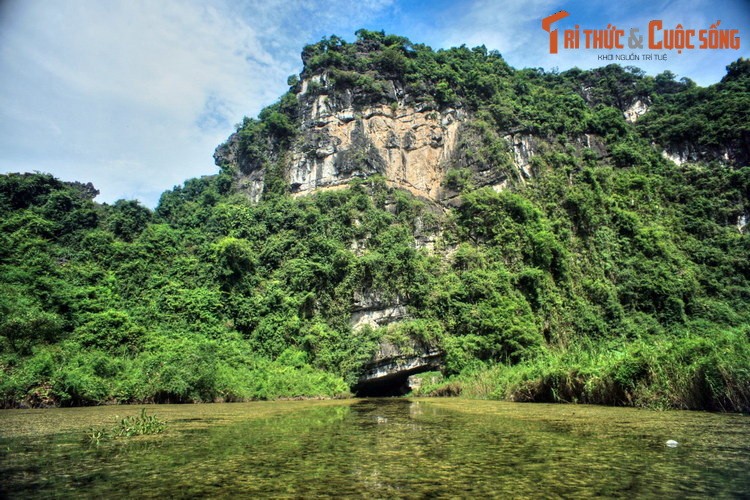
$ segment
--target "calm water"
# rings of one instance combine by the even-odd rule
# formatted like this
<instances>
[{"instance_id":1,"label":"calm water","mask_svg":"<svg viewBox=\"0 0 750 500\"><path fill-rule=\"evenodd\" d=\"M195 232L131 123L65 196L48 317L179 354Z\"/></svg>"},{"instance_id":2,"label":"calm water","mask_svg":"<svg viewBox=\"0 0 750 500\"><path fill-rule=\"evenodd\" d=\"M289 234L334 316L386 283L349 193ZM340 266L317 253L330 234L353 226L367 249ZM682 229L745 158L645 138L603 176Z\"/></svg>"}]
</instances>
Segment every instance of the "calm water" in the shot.
<instances>
[{"instance_id":1,"label":"calm water","mask_svg":"<svg viewBox=\"0 0 750 500\"><path fill-rule=\"evenodd\" d=\"M0 496L15 498L44 497L243 497L272 496L301 497L342 496L379 498L474 497L580 498L585 497L750 498L750 420L748 416L681 412L655 412L631 409L567 405L520 404L452 399L375 399L340 401L148 406L148 411L167 421L167 430L163 435L118 439L91 446L84 438L85 429L92 426L112 426L119 417L138 414L140 407L102 407L69 409L0 411ZM681 444L673 449L664 445L669 438Z\"/></svg>"}]
</instances>

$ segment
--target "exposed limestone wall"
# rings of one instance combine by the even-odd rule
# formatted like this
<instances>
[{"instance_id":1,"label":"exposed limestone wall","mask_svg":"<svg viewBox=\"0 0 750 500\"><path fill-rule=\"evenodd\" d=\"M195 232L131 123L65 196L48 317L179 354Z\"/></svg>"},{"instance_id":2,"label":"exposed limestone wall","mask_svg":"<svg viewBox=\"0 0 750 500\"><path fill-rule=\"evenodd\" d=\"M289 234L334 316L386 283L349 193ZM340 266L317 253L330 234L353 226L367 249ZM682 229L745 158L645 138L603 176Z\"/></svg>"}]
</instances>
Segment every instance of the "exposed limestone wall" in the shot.
<instances>
[{"instance_id":1,"label":"exposed limestone wall","mask_svg":"<svg viewBox=\"0 0 750 500\"><path fill-rule=\"evenodd\" d=\"M346 96L308 95L301 92L300 101L303 105L302 137L293 147L287 169L289 182L294 194L306 194L316 190L333 188L344 185L356 177L364 177L378 173L384 175L389 185L407 190L418 196L437 201L440 197L445 170L456 146L459 125L465 118L463 111L451 109L440 112L419 109L413 106L395 106L376 104L358 111ZM303 92L311 85L307 80L302 83Z\"/></svg>"},{"instance_id":2,"label":"exposed limestone wall","mask_svg":"<svg viewBox=\"0 0 750 500\"><path fill-rule=\"evenodd\" d=\"M744 234L748 226L748 222L750 221L750 211L746 211L738 217L737 221L736 226L740 234Z\"/></svg>"},{"instance_id":3,"label":"exposed limestone wall","mask_svg":"<svg viewBox=\"0 0 750 500\"><path fill-rule=\"evenodd\" d=\"M443 352L436 346L416 339L410 339L405 343L396 344L384 339L379 342L377 350L366 364L358 382L359 389L368 384L379 384L395 378L402 378L410 374L431 369L439 369L442 363ZM359 329L366 325L375 328L380 327L403 320L407 317L407 311L399 298L384 298L371 291L361 291L353 295L353 310L350 322L353 329Z\"/></svg>"},{"instance_id":4,"label":"exposed limestone wall","mask_svg":"<svg viewBox=\"0 0 750 500\"><path fill-rule=\"evenodd\" d=\"M353 329L357 329L367 325L376 328L382 326L404 319L407 315L406 309L399 298L383 298L378 293L368 290L355 292L353 299L352 310L352 315L350 319L350 323Z\"/></svg>"},{"instance_id":5,"label":"exposed limestone wall","mask_svg":"<svg viewBox=\"0 0 750 500\"><path fill-rule=\"evenodd\" d=\"M687 143L679 145L670 145L662 152L662 156L678 165L686 163L694 163L702 161L710 161L714 160L726 164L738 164L742 162L742 158L735 153L732 149L725 147L717 148L713 150L700 150L693 145Z\"/></svg>"},{"instance_id":6,"label":"exposed limestone wall","mask_svg":"<svg viewBox=\"0 0 750 500\"><path fill-rule=\"evenodd\" d=\"M531 165L531 159L534 155L537 147L534 137L528 134L513 134L504 136L504 139L511 145L513 153L513 160L515 165L518 170L522 174L522 178L528 179L532 176Z\"/></svg>"},{"instance_id":7,"label":"exposed limestone wall","mask_svg":"<svg viewBox=\"0 0 750 500\"><path fill-rule=\"evenodd\" d=\"M300 130L288 151L282 151L271 139L266 146L265 157L267 162L281 161L285 175L294 196L306 195L320 190L343 189L354 179L380 174L389 186L406 190L417 196L448 206L460 205L459 193L443 185L448 168L472 170L472 182L476 187L489 186L498 191L506 190L512 182L522 182L533 177L532 158L549 145L549 139L525 133L509 133L501 137L507 142L509 163L478 161L466 152L483 148L482 142L469 125L472 121L465 110L452 108L436 111L429 105L417 102L394 84L381 96L368 96L360 89L336 89L326 74L309 76L300 82L297 98L300 106ZM226 143L218 147L214 156L217 164L229 164L237 167L236 186L254 201L259 200L263 190L264 170L258 159L254 160L243 154L239 134L235 132ZM600 142L587 135L578 139L578 146L596 149L601 156L604 152ZM638 100L628 112L638 116L648 108ZM429 237L421 245L428 248L435 242Z\"/></svg>"},{"instance_id":8,"label":"exposed limestone wall","mask_svg":"<svg viewBox=\"0 0 750 500\"><path fill-rule=\"evenodd\" d=\"M243 174L239 174L237 180L237 187L248 195L251 200L255 203L259 202L263 193L264 183L264 170L256 170L247 175Z\"/></svg>"},{"instance_id":9,"label":"exposed limestone wall","mask_svg":"<svg viewBox=\"0 0 750 500\"><path fill-rule=\"evenodd\" d=\"M686 162L690 160L689 152L685 152L679 151L679 152L663 150L662 153L662 157L671 161L677 165L681 165Z\"/></svg>"},{"instance_id":10,"label":"exposed limestone wall","mask_svg":"<svg viewBox=\"0 0 750 500\"><path fill-rule=\"evenodd\" d=\"M375 309L354 311L351 316L350 323L353 329L359 329L366 325L375 328L389 324L403 319L406 315L406 310L404 306L400 305L396 305Z\"/></svg>"},{"instance_id":11,"label":"exposed limestone wall","mask_svg":"<svg viewBox=\"0 0 750 500\"><path fill-rule=\"evenodd\" d=\"M361 385L399 376L403 376L421 371L440 368L443 354L437 347L413 340L408 345L398 346L384 340L379 344L377 352L367 364L357 383Z\"/></svg>"},{"instance_id":12,"label":"exposed limestone wall","mask_svg":"<svg viewBox=\"0 0 750 500\"><path fill-rule=\"evenodd\" d=\"M629 123L636 123L640 117L647 113L649 109L649 105L638 99L625 110L623 114L625 119Z\"/></svg>"},{"instance_id":13,"label":"exposed limestone wall","mask_svg":"<svg viewBox=\"0 0 750 500\"><path fill-rule=\"evenodd\" d=\"M226 142L218 146L215 151L213 156L217 166L227 165L231 165L237 168L237 176L235 180L236 186L240 191L248 195L251 200L255 203L259 202L263 193L265 173L261 165L252 163L246 156L241 153L242 148L239 133L235 133L230 136Z\"/></svg>"}]
</instances>

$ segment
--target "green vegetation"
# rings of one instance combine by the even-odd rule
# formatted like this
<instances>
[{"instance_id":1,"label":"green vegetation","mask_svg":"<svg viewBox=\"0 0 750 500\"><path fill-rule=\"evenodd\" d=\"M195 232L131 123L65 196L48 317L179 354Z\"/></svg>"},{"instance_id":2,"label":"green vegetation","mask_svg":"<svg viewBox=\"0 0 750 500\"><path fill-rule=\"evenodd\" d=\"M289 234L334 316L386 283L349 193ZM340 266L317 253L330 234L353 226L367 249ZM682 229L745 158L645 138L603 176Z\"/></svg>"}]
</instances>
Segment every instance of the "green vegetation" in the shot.
<instances>
[{"instance_id":1,"label":"green vegetation","mask_svg":"<svg viewBox=\"0 0 750 500\"><path fill-rule=\"evenodd\" d=\"M730 152L736 156L735 160L745 166L750 160L747 144L750 139L750 93L747 86L747 80L750 74L750 60L740 59L727 66L727 75L717 84L708 88L701 88L690 83L682 92L679 86L660 95L654 101L654 113L647 114L639 124L645 135L663 144L687 151L695 158L703 160Z\"/></svg>"},{"instance_id":2,"label":"green vegetation","mask_svg":"<svg viewBox=\"0 0 750 500\"><path fill-rule=\"evenodd\" d=\"M721 83L704 89L666 73L651 78L636 69L616 66L564 73L511 69L497 52L463 47L436 51L400 37L362 30L353 44L333 36L303 49L304 78L325 73L328 79L307 88L310 93L350 90L355 106L394 102L387 89L402 88L404 103L436 110L459 106L471 113L459 146L457 164L449 167L442 185L461 194L461 205L446 211L390 187L379 174L355 181L346 189L293 198L283 174L284 157L299 132L298 78L280 101L239 125L240 155L237 166L223 165L218 175L191 180L163 194L155 212L125 199L110 205L92 202L96 192L90 184L64 183L44 173L0 176L0 396L5 406L81 405L105 402L179 402L346 396L382 338L406 345L409 338L427 341L444 350L444 378L426 392L482 397L727 410L750 410L750 239L747 228L738 231L738 222L750 209L747 100L750 93L750 64L742 59L731 65ZM411 319L388 327L351 329L352 304L363 297L404 304ZM505 134L532 136L536 146L529 173L516 169ZM237 177L264 168L264 191L260 203L251 203L238 186ZM661 157L661 148L686 145L701 153L681 167ZM477 170L509 179L508 189L499 193L481 185ZM639 99L652 107L635 125L625 122L622 112ZM434 253L415 247L415 234L441 230Z\"/></svg>"},{"instance_id":3,"label":"green vegetation","mask_svg":"<svg viewBox=\"0 0 750 500\"><path fill-rule=\"evenodd\" d=\"M439 395L448 389L471 398L504 399L519 401L594 403L598 404L627 405L664 409L673 408L691 409L700 408L727 411L750 407L747 390L750 378L746 368L749 351L746 330L703 331L699 334L685 333L683 337L666 336L659 338L639 339L628 342L609 341L573 347L565 350L551 350L525 364L498 364L456 376L447 381L420 390L420 394Z\"/></svg>"},{"instance_id":4,"label":"green vegetation","mask_svg":"<svg viewBox=\"0 0 750 500\"><path fill-rule=\"evenodd\" d=\"M145 407L139 415L125 417L119 421L117 425L110 429L89 428L86 432L86 438L93 444L100 444L101 440L146 435L161 434L165 429L167 424L155 415L147 415Z\"/></svg>"}]
</instances>

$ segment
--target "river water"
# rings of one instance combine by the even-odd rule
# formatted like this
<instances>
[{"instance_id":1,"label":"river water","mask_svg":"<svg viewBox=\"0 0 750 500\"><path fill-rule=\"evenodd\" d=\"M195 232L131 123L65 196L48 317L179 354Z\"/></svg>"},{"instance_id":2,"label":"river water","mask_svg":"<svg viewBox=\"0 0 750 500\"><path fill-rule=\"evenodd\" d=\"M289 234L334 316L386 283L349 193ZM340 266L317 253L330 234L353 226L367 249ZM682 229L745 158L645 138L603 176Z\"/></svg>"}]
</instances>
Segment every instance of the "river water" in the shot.
<instances>
[{"instance_id":1,"label":"river water","mask_svg":"<svg viewBox=\"0 0 750 500\"><path fill-rule=\"evenodd\" d=\"M139 414L141 406L115 406L65 409L0 410L0 497L20 498L49 497L143 498L242 497L310 497L427 498L433 497L572 498L598 497L683 498L750 498L750 416L691 412L665 412L580 405L525 404L455 399L391 399L300 401L227 404L146 406L148 412L167 422L164 434L104 440L97 445L86 438L86 428L113 426L121 417ZM680 443L675 447L665 446L669 439Z\"/></svg>"}]
</instances>

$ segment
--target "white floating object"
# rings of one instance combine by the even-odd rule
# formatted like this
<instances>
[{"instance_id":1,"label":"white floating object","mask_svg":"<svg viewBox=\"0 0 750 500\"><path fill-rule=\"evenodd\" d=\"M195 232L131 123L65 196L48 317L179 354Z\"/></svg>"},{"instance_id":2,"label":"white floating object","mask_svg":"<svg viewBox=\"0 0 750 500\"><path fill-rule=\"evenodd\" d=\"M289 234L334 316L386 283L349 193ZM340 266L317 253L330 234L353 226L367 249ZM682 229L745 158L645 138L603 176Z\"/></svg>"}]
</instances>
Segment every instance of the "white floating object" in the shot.
<instances>
[{"instance_id":1,"label":"white floating object","mask_svg":"<svg viewBox=\"0 0 750 500\"><path fill-rule=\"evenodd\" d=\"M673 440L669 440L666 442L666 446L672 448L674 448L678 446L679 444L677 441Z\"/></svg>"}]
</instances>

